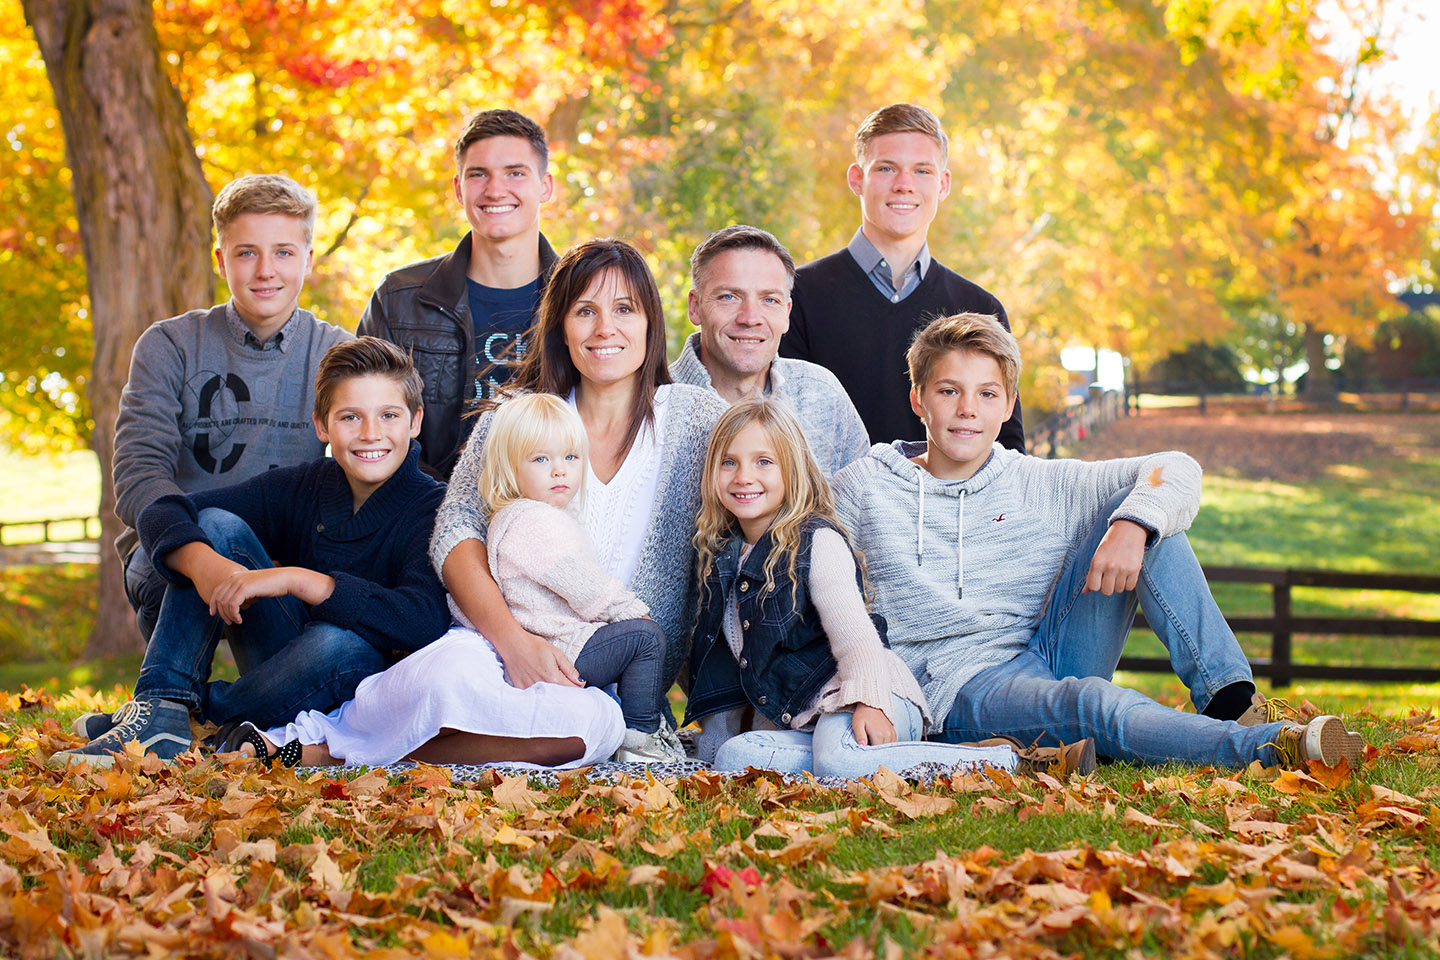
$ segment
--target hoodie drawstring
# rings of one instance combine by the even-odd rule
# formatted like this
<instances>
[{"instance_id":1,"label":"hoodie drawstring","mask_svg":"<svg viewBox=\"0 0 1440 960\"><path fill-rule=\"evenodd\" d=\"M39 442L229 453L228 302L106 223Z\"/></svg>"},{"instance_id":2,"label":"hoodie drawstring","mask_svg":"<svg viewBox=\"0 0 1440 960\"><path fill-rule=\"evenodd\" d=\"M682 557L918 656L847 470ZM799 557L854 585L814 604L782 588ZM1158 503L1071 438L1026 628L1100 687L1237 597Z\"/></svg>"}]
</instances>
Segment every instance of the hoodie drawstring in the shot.
<instances>
[{"instance_id":1,"label":"hoodie drawstring","mask_svg":"<svg viewBox=\"0 0 1440 960\"><path fill-rule=\"evenodd\" d=\"M917 525L917 566L923 566L925 487L923 471L917 471L917 480L919 491Z\"/></svg>"},{"instance_id":2,"label":"hoodie drawstring","mask_svg":"<svg viewBox=\"0 0 1440 960\"><path fill-rule=\"evenodd\" d=\"M963 598L963 534L964 512L965 492L962 488L960 492L958 513L957 534L957 598Z\"/></svg>"},{"instance_id":3,"label":"hoodie drawstring","mask_svg":"<svg viewBox=\"0 0 1440 960\"><path fill-rule=\"evenodd\" d=\"M923 566L924 540L925 492L925 477L923 471L917 474L918 494L917 527L917 566ZM963 540L964 510L965 491L961 488L959 495L957 529L957 598L963 598L963 553L964 549Z\"/></svg>"}]
</instances>

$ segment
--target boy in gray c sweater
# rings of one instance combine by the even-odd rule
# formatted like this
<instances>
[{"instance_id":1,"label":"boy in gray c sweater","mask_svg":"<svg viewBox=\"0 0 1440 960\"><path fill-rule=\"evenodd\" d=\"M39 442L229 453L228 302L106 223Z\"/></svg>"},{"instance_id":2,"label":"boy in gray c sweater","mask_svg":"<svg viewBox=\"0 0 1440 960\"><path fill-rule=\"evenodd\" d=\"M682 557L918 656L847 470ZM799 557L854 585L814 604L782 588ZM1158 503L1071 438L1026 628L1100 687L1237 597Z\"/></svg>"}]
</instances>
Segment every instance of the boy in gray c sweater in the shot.
<instances>
[{"instance_id":1,"label":"boy in gray c sweater","mask_svg":"<svg viewBox=\"0 0 1440 960\"><path fill-rule=\"evenodd\" d=\"M313 259L314 196L288 177L251 174L234 180L220 191L211 209L218 242L214 253L220 274L228 281L233 297L226 303L153 323L136 342L117 420L113 466L117 516L128 525L115 544L125 563L125 587L143 636L150 638L166 585L139 544L134 530L139 513L160 497L233 485L272 468L314 461L325 454L311 421L315 375L324 352L352 335L298 307L298 299Z\"/></svg>"},{"instance_id":2,"label":"boy in gray c sweater","mask_svg":"<svg viewBox=\"0 0 1440 960\"><path fill-rule=\"evenodd\" d=\"M1264 721L1247 661L1212 597L1184 532L1199 508L1200 468L1190 456L1176 452L1112 461L1041 460L1005 449L994 442L1015 401L1020 364L1016 340L991 316L964 314L936 320L918 334L908 353L912 407L926 427L926 442L881 444L836 476L833 485L838 513L862 554L895 650L918 677L934 717L945 718L937 738L960 743L1004 734L1025 742L1094 739L1099 755L1144 762L1176 760L1240 767L1252 760L1301 767L1308 760L1358 763L1364 742L1330 715L1303 725ZM1110 682L1139 603L1164 644L1199 713L1182 713Z\"/></svg>"}]
</instances>

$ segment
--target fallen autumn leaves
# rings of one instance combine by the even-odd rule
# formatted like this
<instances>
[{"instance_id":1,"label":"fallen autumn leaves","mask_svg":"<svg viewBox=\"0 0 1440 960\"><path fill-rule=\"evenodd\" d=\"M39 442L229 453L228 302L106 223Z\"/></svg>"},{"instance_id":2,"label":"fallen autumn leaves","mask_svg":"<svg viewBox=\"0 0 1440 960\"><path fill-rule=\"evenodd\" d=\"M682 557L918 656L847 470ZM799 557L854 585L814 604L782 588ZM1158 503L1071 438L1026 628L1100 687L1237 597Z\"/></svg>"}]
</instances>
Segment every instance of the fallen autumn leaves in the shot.
<instances>
[{"instance_id":1,"label":"fallen autumn leaves","mask_svg":"<svg viewBox=\"0 0 1440 960\"><path fill-rule=\"evenodd\" d=\"M250 763L189 756L173 764L127 756L111 770L48 771L45 756L72 743L49 712L48 698L32 693L0 705L0 952L16 956L373 957L850 957L907 955L1044 957L1131 952L1168 957L1430 955L1440 952L1440 789L1430 785L1440 764L1440 722L1426 715L1371 730L1389 741L1359 774L1320 767L1304 772L1105 768L1091 778L964 776L917 787L887 773L840 791L758 775L598 783L576 774L549 789L493 772L478 783L452 783L448 769L420 766L399 775L265 772Z\"/></svg>"}]
</instances>

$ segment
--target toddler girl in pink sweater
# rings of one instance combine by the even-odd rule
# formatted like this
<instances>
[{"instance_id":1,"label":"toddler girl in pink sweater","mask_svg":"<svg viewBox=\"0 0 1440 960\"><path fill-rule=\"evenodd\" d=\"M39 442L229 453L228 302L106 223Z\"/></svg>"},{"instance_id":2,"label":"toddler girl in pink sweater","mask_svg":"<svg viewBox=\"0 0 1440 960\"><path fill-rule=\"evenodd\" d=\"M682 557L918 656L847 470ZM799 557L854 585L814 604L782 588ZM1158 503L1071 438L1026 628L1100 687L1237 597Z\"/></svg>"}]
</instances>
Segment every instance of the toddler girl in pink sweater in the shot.
<instances>
[{"instance_id":1,"label":"toddler girl in pink sweater","mask_svg":"<svg viewBox=\"0 0 1440 960\"><path fill-rule=\"evenodd\" d=\"M667 762L685 760L685 752L670 726L663 722L662 660L667 639L644 603L601 566L588 536L568 507L583 490L587 468L588 439L578 413L564 400L551 394L523 394L498 406L486 439L478 493L491 512L486 543L490 570L519 626L550 641L572 663L584 683L597 687L615 683L627 730L616 760ZM471 626L452 599L449 606L458 622Z\"/></svg>"}]
</instances>

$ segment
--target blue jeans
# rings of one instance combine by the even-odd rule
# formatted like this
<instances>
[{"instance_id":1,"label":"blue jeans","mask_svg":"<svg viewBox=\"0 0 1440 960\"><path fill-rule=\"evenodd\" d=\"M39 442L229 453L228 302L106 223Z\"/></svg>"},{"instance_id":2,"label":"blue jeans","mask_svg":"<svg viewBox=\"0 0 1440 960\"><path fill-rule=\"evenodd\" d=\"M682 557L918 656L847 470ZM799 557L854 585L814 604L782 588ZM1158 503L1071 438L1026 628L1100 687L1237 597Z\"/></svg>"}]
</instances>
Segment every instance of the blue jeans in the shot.
<instances>
[{"instance_id":1,"label":"blue jeans","mask_svg":"<svg viewBox=\"0 0 1440 960\"><path fill-rule=\"evenodd\" d=\"M360 681L387 668L394 661L354 632L323 621L310 620L305 604L293 596L259 599L242 612L243 622L226 630L241 676L236 682L207 681L224 624L190 584L168 583L135 689L135 699L160 697L185 703L209 722L220 724L242 717L263 728L289 722L303 710L329 711L351 697ZM249 526L237 516L217 508L200 510L199 524L218 553L253 570L275 566Z\"/></svg>"},{"instance_id":2,"label":"blue jeans","mask_svg":"<svg viewBox=\"0 0 1440 960\"><path fill-rule=\"evenodd\" d=\"M1061 573L1027 650L1010 662L984 670L963 685L936 738L958 743L1005 733L1027 743L1069 742L1093 737L1099 755L1141 762L1185 761L1241 768L1254 759L1274 763L1273 742L1284 723L1248 727L1162 706L1139 692L1110 683L1139 604L1167 651L1176 674L1188 688L1197 711L1203 709L1216 692L1233 683L1253 682L1249 663L1211 595L1198 562L1183 532L1163 539L1146 552L1136 590L1110 596L1082 592L1092 557L1126 491L1116 496Z\"/></svg>"},{"instance_id":3,"label":"blue jeans","mask_svg":"<svg viewBox=\"0 0 1440 960\"><path fill-rule=\"evenodd\" d=\"M615 682L626 728L652 734L658 729L668 705L664 698L667 690L662 681L663 660L667 642L663 629L651 619L633 619L605 625L592 635L573 663L587 686L605 687Z\"/></svg>"},{"instance_id":4,"label":"blue jeans","mask_svg":"<svg viewBox=\"0 0 1440 960\"><path fill-rule=\"evenodd\" d=\"M813 734L790 730L751 731L726 741L718 750L712 767L722 771L741 771L751 766L780 772L852 779L874 775L882 765L896 772L927 762L956 766L978 767L981 763L1007 770L1015 769L1016 755L1009 747L975 747L921 740L924 720L917 706L898 696L892 697L896 743L862 747L854 737L851 710L820 716Z\"/></svg>"},{"instance_id":5,"label":"blue jeans","mask_svg":"<svg viewBox=\"0 0 1440 960\"><path fill-rule=\"evenodd\" d=\"M143 547L137 546L124 561L124 588L127 599L135 612L137 626L143 638L148 642L153 632L168 581L155 570L148 554Z\"/></svg>"}]
</instances>

